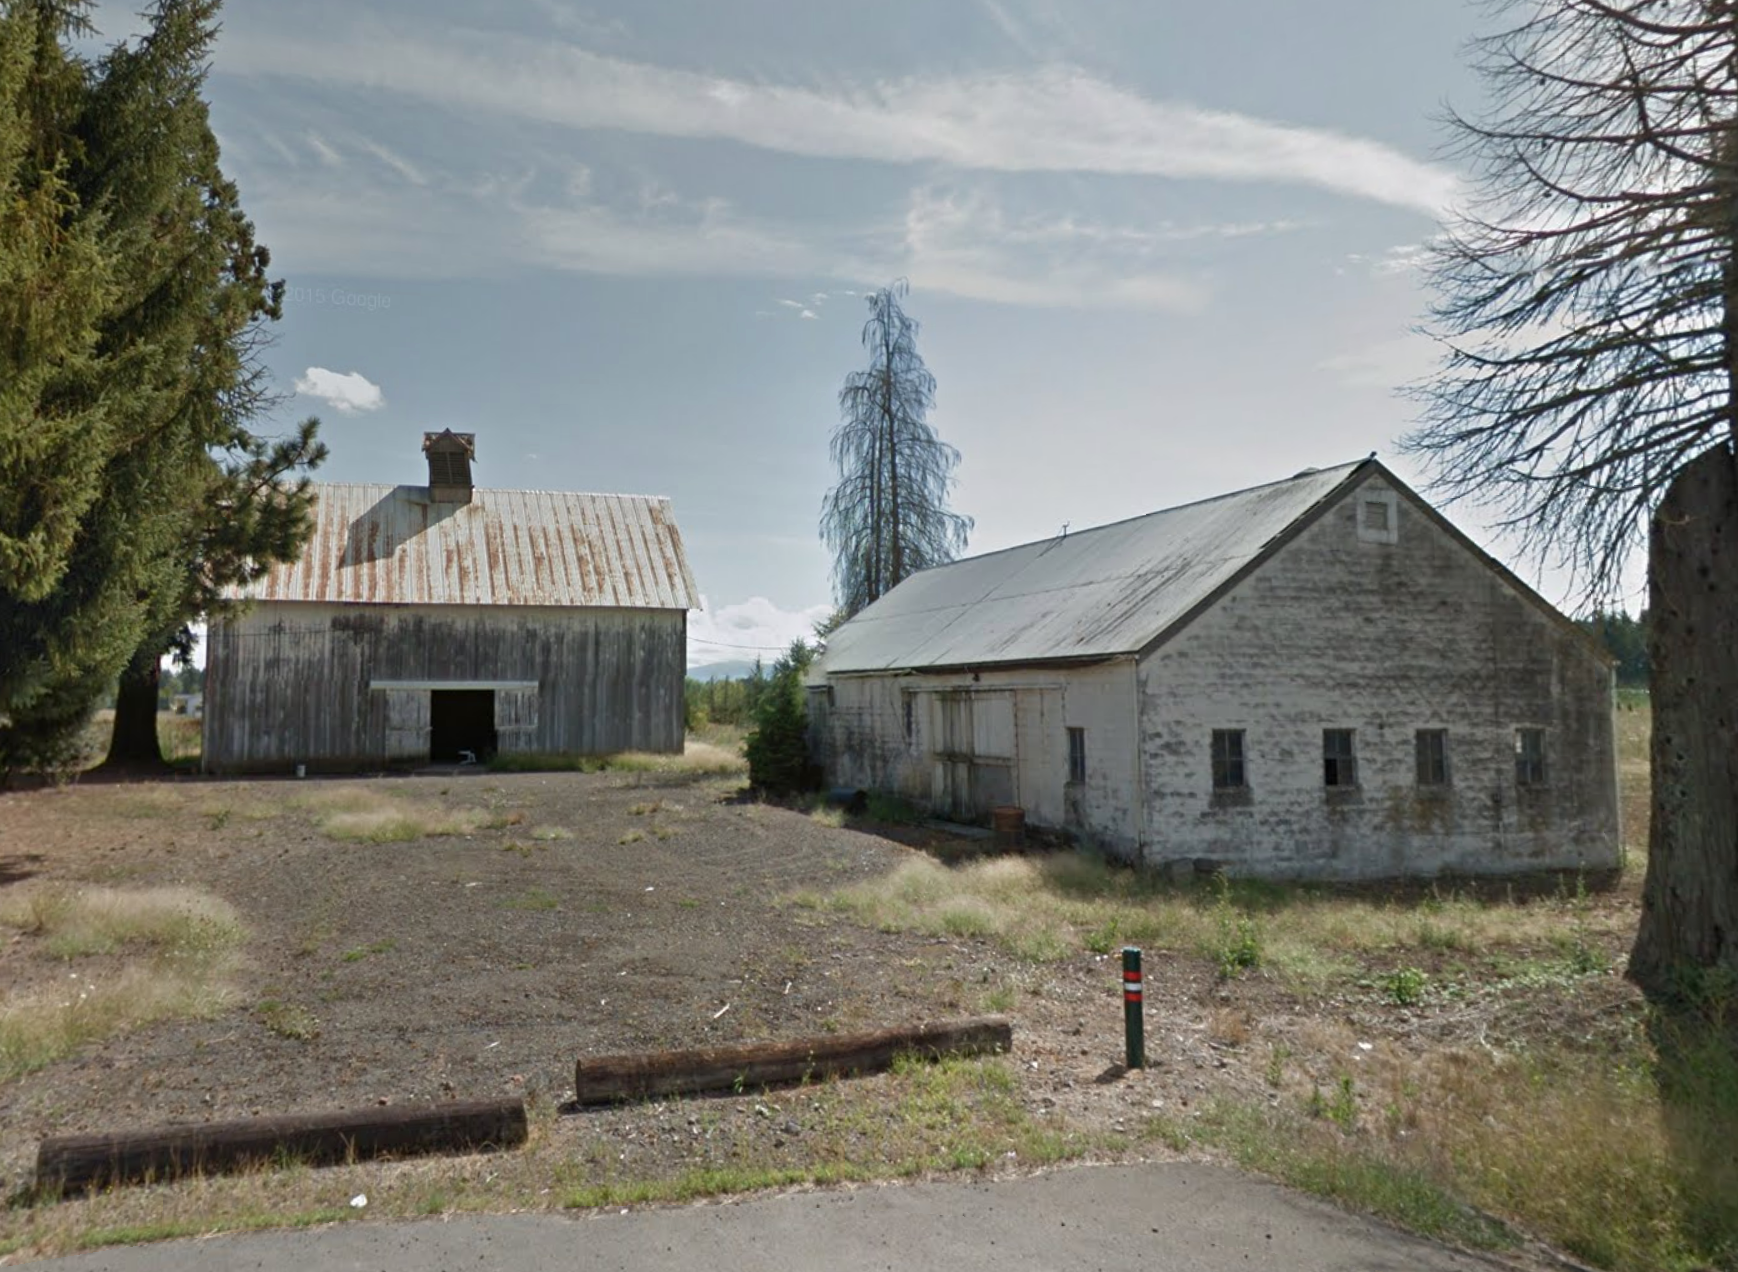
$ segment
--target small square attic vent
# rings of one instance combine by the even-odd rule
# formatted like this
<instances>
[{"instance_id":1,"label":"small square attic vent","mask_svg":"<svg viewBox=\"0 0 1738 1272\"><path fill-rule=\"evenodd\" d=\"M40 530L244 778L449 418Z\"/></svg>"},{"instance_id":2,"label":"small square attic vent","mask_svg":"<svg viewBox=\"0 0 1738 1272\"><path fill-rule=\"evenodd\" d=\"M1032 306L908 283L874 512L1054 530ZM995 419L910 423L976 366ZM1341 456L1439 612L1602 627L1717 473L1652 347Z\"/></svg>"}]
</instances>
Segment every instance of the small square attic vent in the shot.
<instances>
[{"instance_id":1,"label":"small square attic vent","mask_svg":"<svg viewBox=\"0 0 1738 1272\"><path fill-rule=\"evenodd\" d=\"M475 448L474 444L475 434L444 431L437 433L425 433L422 445L428 464L430 498L432 502L469 503L472 497L473 483L471 468Z\"/></svg>"}]
</instances>

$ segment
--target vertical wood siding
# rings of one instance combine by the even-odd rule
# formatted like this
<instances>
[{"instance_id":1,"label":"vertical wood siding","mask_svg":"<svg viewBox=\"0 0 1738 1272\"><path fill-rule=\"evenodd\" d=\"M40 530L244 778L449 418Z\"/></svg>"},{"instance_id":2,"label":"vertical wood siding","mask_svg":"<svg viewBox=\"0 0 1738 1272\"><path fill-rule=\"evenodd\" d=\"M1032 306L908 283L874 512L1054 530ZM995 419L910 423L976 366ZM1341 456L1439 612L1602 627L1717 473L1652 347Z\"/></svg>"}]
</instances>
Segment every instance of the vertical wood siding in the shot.
<instances>
[{"instance_id":1,"label":"vertical wood siding","mask_svg":"<svg viewBox=\"0 0 1738 1272\"><path fill-rule=\"evenodd\" d=\"M206 768L218 771L285 768L296 762L365 765L427 756L429 691L370 689L377 681L536 682L536 690L498 689L494 708L501 750L599 755L628 750L678 752L683 744L683 695L686 660L686 613L680 610L262 603L236 619L212 626L208 659L204 752Z\"/></svg>"}]
</instances>

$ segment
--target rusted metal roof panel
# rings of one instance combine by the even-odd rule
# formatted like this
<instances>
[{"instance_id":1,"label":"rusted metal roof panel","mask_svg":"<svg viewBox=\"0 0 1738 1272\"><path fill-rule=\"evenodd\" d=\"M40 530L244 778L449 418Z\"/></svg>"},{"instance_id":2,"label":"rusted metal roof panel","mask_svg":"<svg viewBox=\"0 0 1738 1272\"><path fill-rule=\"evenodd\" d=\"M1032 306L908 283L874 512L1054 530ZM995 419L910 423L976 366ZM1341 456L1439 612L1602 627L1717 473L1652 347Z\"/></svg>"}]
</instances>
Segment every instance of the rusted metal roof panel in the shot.
<instances>
[{"instance_id":1,"label":"rusted metal roof panel","mask_svg":"<svg viewBox=\"0 0 1738 1272\"><path fill-rule=\"evenodd\" d=\"M831 635L813 674L1098 658L1137 653L1257 557L1281 534L1346 483L1361 461L1104 526L952 563L911 576Z\"/></svg>"},{"instance_id":2,"label":"rusted metal roof panel","mask_svg":"<svg viewBox=\"0 0 1738 1272\"><path fill-rule=\"evenodd\" d=\"M476 489L469 503L434 503L426 487L317 483L313 535L297 562L277 566L244 594L265 601L692 609L700 602L668 500L660 497L537 491Z\"/></svg>"}]
</instances>

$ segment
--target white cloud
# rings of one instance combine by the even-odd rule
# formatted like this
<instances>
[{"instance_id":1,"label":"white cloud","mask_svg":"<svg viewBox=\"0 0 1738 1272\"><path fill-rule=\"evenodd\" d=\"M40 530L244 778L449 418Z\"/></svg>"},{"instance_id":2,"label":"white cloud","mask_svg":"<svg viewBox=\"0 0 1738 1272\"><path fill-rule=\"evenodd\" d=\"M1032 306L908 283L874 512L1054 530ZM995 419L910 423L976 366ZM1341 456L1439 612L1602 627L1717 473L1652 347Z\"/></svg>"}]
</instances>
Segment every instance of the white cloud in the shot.
<instances>
[{"instance_id":1,"label":"white cloud","mask_svg":"<svg viewBox=\"0 0 1738 1272\"><path fill-rule=\"evenodd\" d=\"M282 33L269 39L227 38L219 73L286 76L397 92L463 111L485 111L580 129L610 129L686 138L721 138L790 154L1015 172L1085 172L1303 184L1436 215L1453 201L1459 185L1453 173L1371 140L1320 129L1148 98L1073 67L845 85L830 90L726 78L598 54L576 45L459 28L434 38L421 31L361 23L324 39Z\"/></svg>"},{"instance_id":2,"label":"white cloud","mask_svg":"<svg viewBox=\"0 0 1738 1272\"><path fill-rule=\"evenodd\" d=\"M768 599L757 595L744 601L713 608L702 598L702 609L689 616L689 666L739 660L752 661L758 654L769 664L796 639L814 640L814 626L832 614L832 606L820 604L793 611L782 609Z\"/></svg>"},{"instance_id":3,"label":"white cloud","mask_svg":"<svg viewBox=\"0 0 1738 1272\"><path fill-rule=\"evenodd\" d=\"M399 176L411 184L420 187L428 186L428 178L412 163L386 147L363 137L357 137L356 144L378 159Z\"/></svg>"},{"instance_id":4,"label":"white cloud","mask_svg":"<svg viewBox=\"0 0 1738 1272\"><path fill-rule=\"evenodd\" d=\"M380 387L358 372L341 373L318 367L309 367L303 375L297 377L293 386L296 393L321 399L341 414L347 415L374 411L385 405L384 395Z\"/></svg>"},{"instance_id":5,"label":"white cloud","mask_svg":"<svg viewBox=\"0 0 1738 1272\"><path fill-rule=\"evenodd\" d=\"M305 135L305 139L323 165L330 167L342 166L343 158L339 152L319 135L310 131Z\"/></svg>"},{"instance_id":6,"label":"white cloud","mask_svg":"<svg viewBox=\"0 0 1738 1272\"><path fill-rule=\"evenodd\" d=\"M1397 277L1416 274L1428 263L1433 244L1426 242L1394 245L1377 254L1351 254L1347 259L1378 277Z\"/></svg>"},{"instance_id":7,"label":"white cloud","mask_svg":"<svg viewBox=\"0 0 1738 1272\"><path fill-rule=\"evenodd\" d=\"M569 161L544 160L553 166L501 172L413 170L419 186L392 164L350 164L342 178L270 165L244 175L258 207L262 234L303 270L377 277L479 277L528 266L614 276L731 276L789 280L790 289L770 302L796 320L815 321L826 307L864 294L856 287L826 285L806 293L796 288L836 280L855 284L905 275L919 288L997 304L1197 312L1207 301L1200 254L1178 246L1243 240L1299 230L1306 222L1285 220L1184 223L1163 219L1127 225L1097 222L1081 214L1006 209L988 186L915 187L894 215L872 208L853 226L779 222L748 216L724 198L695 198L639 181L626 190Z\"/></svg>"},{"instance_id":8,"label":"white cloud","mask_svg":"<svg viewBox=\"0 0 1738 1272\"><path fill-rule=\"evenodd\" d=\"M913 191L904 222L904 258L899 265L920 288L1005 304L1194 311L1206 302L1206 289L1156 258L1173 233L1167 229L1141 230L1098 225L1073 218L1020 218L1011 216L983 191L939 191L925 188Z\"/></svg>"}]
</instances>

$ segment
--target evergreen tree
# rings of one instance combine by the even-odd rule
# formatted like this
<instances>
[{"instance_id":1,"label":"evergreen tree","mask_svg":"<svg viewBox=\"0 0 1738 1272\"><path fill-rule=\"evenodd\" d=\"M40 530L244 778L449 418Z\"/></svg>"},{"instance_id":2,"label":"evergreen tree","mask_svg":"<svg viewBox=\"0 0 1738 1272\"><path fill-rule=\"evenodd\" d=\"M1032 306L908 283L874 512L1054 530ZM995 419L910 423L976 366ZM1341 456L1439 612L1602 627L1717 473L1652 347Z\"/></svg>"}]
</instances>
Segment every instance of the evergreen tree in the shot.
<instances>
[{"instance_id":1,"label":"evergreen tree","mask_svg":"<svg viewBox=\"0 0 1738 1272\"><path fill-rule=\"evenodd\" d=\"M958 450L940 440L926 418L934 400L935 383L916 348L917 323L905 314L900 303L909 285L901 279L867 297L871 315L861 335L871 366L848 376L840 393L841 421L831 438L831 452L840 480L824 499L820 532L834 558L835 597L845 618L854 615L916 571L953 560L964 548L973 521L948 509L947 498L959 458Z\"/></svg>"},{"instance_id":2,"label":"evergreen tree","mask_svg":"<svg viewBox=\"0 0 1738 1272\"><path fill-rule=\"evenodd\" d=\"M102 239L102 218L83 206L71 178L77 151L75 135L86 86L86 68L62 49L61 38L89 30L77 11L57 13L48 5L12 4L0 11L0 733L20 706L47 705L53 683L75 668L116 661L127 640L98 625L68 627L49 640L51 599L71 569L83 519L104 493L103 470L115 428L106 402L91 390L96 378L98 327L117 297L113 251Z\"/></svg>"},{"instance_id":3,"label":"evergreen tree","mask_svg":"<svg viewBox=\"0 0 1738 1272\"><path fill-rule=\"evenodd\" d=\"M799 639L777 660L755 712L756 727L744 743L751 785L772 794L783 795L813 789L820 784L821 773L810 757L807 736L807 715L803 699L803 676L817 654L814 649Z\"/></svg>"},{"instance_id":4,"label":"evergreen tree","mask_svg":"<svg viewBox=\"0 0 1738 1272\"><path fill-rule=\"evenodd\" d=\"M34 12L38 77L61 91L35 94L35 173L58 173L67 193L62 222L91 229L108 269L106 302L94 317L83 373L64 386L59 402L101 415L55 488L65 559L30 572L30 583L0 577L0 765L53 750L52 739L77 726L106 683L122 672L111 760L160 760L154 729L159 656L187 639L187 623L220 603L223 589L296 552L309 525L306 480L292 477L323 459L313 420L275 444L251 433L248 423L272 401L258 353L263 323L279 316L282 289L265 276L269 261L222 170L202 95L218 0L159 0L146 36L85 66L60 47L84 6L36 0L7 12ZM10 485L26 456L12 441L33 435L43 411L41 402L4 420L0 478ZM49 502L40 496L20 509L19 528L30 534Z\"/></svg>"}]
</instances>

